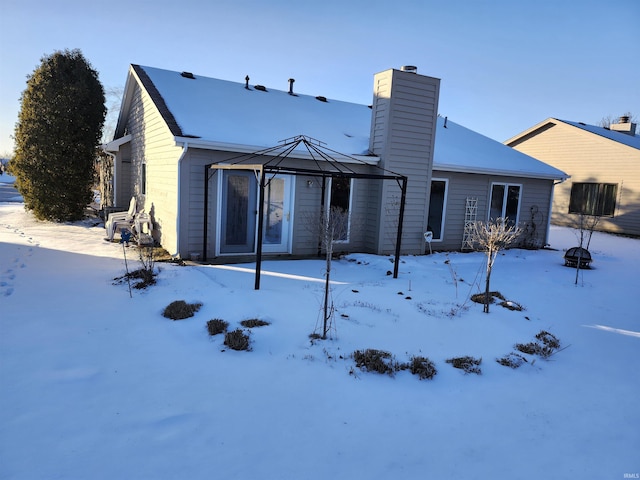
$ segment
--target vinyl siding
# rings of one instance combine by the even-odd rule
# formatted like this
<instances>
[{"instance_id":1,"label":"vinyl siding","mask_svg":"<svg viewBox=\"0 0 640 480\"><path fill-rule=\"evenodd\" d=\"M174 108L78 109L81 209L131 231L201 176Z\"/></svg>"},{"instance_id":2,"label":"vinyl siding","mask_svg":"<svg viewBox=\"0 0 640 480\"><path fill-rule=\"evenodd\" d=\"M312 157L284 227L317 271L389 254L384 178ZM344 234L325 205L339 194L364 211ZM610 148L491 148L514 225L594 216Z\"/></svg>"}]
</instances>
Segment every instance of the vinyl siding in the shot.
<instances>
[{"instance_id":1,"label":"vinyl siding","mask_svg":"<svg viewBox=\"0 0 640 480\"><path fill-rule=\"evenodd\" d=\"M177 224L177 162L182 150L176 147L171 133L148 95L138 87L136 87L129 111L126 129L128 134L132 134L131 147L131 192L138 198L139 208L151 214L154 224L154 236L170 254L178 253L177 233L179 228ZM141 170L143 161L147 166L147 185L146 194L142 195Z\"/></svg>"},{"instance_id":2,"label":"vinyl siding","mask_svg":"<svg viewBox=\"0 0 640 480\"><path fill-rule=\"evenodd\" d=\"M553 123L510 144L516 149L566 172L572 177L555 188L553 207L552 223L559 225L575 226L578 219L577 215L568 213L570 194L572 184L585 182L618 184L618 189L615 215L613 218L601 217L597 230L627 234L640 235L640 150L622 144L563 123Z\"/></svg>"},{"instance_id":3,"label":"vinyl siding","mask_svg":"<svg viewBox=\"0 0 640 480\"><path fill-rule=\"evenodd\" d=\"M389 70L374 76L374 92L373 117L370 141L370 150L381 157L381 166L388 170L408 177L401 253L408 254L422 253L424 249L423 234L427 227L428 204L440 82L438 79L396 70ZM393 253L395 249L397 222L397 214L387 206L399 202L400 190L395 182L385 182L380 191L380 198L377 253L384 254Z\"/></svg>"},{"instance_id":4,"label":"vinyl siding","mask_svg":"<svg viewBox=\"0 0 640 480\"><path fill-rule=\"evenodd\" d=\"M478 198L477 221L487 221L489 212L489 201L492 183L521 184L521 192L518 222L521 227L528 226L531 236L530 241L540 247L546 244L549 206L553 184L551 180L527 179L522 178L434 171L432 176L448 180L447 204L445 215L443 241L432 243L432 250L460 250L463 238L467 198Z\"/></svg>"}]
</instances>

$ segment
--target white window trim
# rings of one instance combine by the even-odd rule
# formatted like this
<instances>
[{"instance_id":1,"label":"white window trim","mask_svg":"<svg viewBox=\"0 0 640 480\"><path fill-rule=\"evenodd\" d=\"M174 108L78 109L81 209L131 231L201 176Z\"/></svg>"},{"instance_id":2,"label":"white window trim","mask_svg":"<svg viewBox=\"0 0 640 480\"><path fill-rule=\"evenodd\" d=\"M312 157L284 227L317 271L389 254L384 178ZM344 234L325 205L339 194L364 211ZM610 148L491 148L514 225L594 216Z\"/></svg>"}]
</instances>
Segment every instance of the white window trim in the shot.
<instances>
[{"instance_id":1,"label":"white window trim","mask_svg":"<svg viewBox=\"0 0 640 480\"><path fill-rule=\"evenodd\" d=\"M523 195L523 184L519 183L497 182L492 182L490 186L489 192L489 196L487 216L487 220L490 221L491 219L491 208L493 189L494 185L504 185L505 187L503 197L502 213L501 217L505 216L506 203L508 192L508 187L513 186L519 187L519 191L518 204L515 222L515 226L519 224L519 220L521 208L522 199Z\"/></svg>"},{"instance_id":2,"label":"white window trim","mask_svg":"<svg viewBox=\"0 0 640 480\"><path fill-rule=\"evenodd\" d=\"M433 177L430 181L441 181L445 182L444 200L443 202L442 217L440 229L441 237L440 239L433 238L431 243L440 243L444 241L444 235L446 219L447 202L449 185L449 178L443 178Z\"/></svg>"},{"instance_id":3,"label":"white window trim","mask_svg":"<svg viewBox=\"0 0 640 480\"><path fill-rule=\"evenodd\" d=\"M347 234L345 240L334 240L333 243L336 244L346 244L350 242L351 224L351 220L353 208L353 202L354 180L353 178L349 178L350 185L349 186L349 203L347 225ZM325 214L327 214L330 208L331 202L331 195L333 179L331 176L329 179L328 187L329 195L327 195L326 203L325 208Z\"/></svg>"},{"instance_id":4,"label":"white window trim","mask_svg":"<svg viewBox=\"0 0 640 480\"><path fill-rule=\"evenodd\" d=\"M221 252L222 233L223 201L223 186L225 177L224 172L229 171L225 169L219 169L217 177L216 208L215 233L215 255L223 257L228 256L248 255L255 254L257 250L257 232L254 236L254 241L253 252L244 254L233 252ZM256 192L255 209L255 227L257 231L259 204L259 191ZM259 184L259 178L255 170L256 180Z\"/></svg>"}]
</instances>

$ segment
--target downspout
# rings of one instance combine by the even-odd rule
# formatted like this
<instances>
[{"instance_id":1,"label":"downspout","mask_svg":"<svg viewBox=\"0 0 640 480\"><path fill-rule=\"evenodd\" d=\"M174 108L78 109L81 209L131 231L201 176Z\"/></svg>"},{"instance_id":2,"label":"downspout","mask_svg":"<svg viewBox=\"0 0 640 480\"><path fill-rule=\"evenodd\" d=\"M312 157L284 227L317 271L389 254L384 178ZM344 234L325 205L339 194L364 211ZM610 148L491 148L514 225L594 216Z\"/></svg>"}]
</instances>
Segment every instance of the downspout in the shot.
<instances>
[{"instance_id":1,"label":"downspout","mask_svg":"<svg viewBox=\"0 0 640 480\"><path fill-rule=\"evenodd\" d=\"M181 234L180 230L181 218L181 164L186 155L188 148L188 142L185 141L183 144L183 150L178 160L177 165L177 201L176 224L176 252L173 256L176 258L180 258L180 240Z\"/></svg>"},{"instance_id":2,"label":"downspout","mask_svg":"<svg viewBox=\"0 0 640 480\"><path fill-rule=\"evenodd\" d=\"M553 207L553 203L555 191L555 186L564 183L569 177L562 179L558 182L553 182L552 189L550 197L550 201L548 213L547 225L544 246L549 246L549 240L551 224L552 211Z\"/></svg>"}]
</instances>

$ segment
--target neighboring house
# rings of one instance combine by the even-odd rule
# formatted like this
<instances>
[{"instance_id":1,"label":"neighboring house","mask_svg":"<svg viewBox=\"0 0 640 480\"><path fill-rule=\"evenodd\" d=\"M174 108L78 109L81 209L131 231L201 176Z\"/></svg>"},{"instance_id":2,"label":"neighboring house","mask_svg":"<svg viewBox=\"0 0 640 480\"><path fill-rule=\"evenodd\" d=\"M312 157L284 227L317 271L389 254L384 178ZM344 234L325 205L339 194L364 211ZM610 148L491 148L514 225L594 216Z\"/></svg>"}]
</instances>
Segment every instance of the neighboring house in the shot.
<instances>
[{"instance_id":1,"label":"neighboring house","mask_svg":"<svg viewBox=\"0 0 640 480\"><path fill-rule=\"evenodd\" d=\"M321 211L335 205L349 212L347 229L335 249L341 252L394 253L401 209L404 213L401 232L401 254L422 254L427 250L425 231L433 231L433 249L461 250L465 239L465 222L507 215L513 222L536 223L530 228L527 244L541 247L547 240L548 218L554 182L567 178L563 172L437 116L440 79L417 74L415 67L388 70L375 75L372 107L295 93L290 79L288 92L251 84L232 82L132 64L114 138L105 148L114 158L114 198L116 206L127 206L132 195L153 218L155 238L171 253L187 259L193 252L209 258L253 254L260 236L265 254L310 255L318 253L318 242L310 228ZM264 189L258 187L262 174L269 180ZM264 196L263 208L258 207L261 192Z\"/></svg>"},{"instance_id":2,"label":"neighboring house","mask_svg":"<svg viewBox=\"0 0 640 480\"><path fill-rule=\"evenodd\" d=\"M571 176L571 181L558 186L554 194L552 223L560 225L577 226L581 213L600 216L596 230L640 236L640 136L635 134L636 126L628 117L621 117L619 121L605 128L581 123L549 118L506 141L506 145L565 171Z\"/></svg>"}]
</instances>

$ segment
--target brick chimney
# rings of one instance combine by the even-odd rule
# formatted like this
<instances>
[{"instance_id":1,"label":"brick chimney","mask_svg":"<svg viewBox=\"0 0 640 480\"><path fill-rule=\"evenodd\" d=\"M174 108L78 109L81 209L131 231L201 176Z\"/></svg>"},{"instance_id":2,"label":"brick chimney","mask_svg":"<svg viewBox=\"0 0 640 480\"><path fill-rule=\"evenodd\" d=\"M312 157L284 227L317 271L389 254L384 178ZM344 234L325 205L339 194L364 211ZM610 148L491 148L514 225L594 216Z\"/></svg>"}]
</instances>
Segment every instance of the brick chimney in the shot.
<instances>
[{"instance_id":1,"label":"brick chimney","mask_svg":"<svg viewBox=\"0 0 640 480\"><path fill-rule=\"evenodd\" d=\"M618 121L618 123L611 123L609 129L613 131L618 131L630 135L635 135L637 124L631 122L629 116L621 116Z\"/></svg>"}]
</instances>

